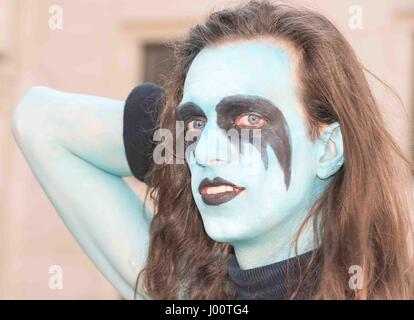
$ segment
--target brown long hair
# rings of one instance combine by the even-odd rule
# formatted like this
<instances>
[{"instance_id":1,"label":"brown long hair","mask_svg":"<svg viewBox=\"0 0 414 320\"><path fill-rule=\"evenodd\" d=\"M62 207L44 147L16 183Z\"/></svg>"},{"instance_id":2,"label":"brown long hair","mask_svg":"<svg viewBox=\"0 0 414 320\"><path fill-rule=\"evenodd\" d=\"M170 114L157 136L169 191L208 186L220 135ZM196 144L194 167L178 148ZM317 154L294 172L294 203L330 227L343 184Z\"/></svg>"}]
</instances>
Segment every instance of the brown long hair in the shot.
<instances>
[{"instance_id":1,"label":"brown long hair","mask_svg":"<svg viewBox=\"0 0 414 320\"><path fill-rule=\"evenodd\" d=\"M313 219L315 236L319 244L320 259L311 259L306 270L319 267L320 278L311 298L320 299L396 299L412 297L413 279L411 251L410 190L411 185L410 164L386 130L377 105L365 77L364 69L346 40L332 23L322 15L306 8L267 1L251 1L238 7L214 12L204 22L190 29L185 39L173 45L175 67L166 86L166 103L160 119L160 126L175 131L175 109L182 97L184 81L192 61L203 48L225 41L270 37L292 45L299 58L297 70L301 97L308 123L310 138L317 138L322 125L338 121L341 127L344 143L345 163L310 211L306 220ZM149 253L145 269L139 275L137 283L142 280L143 288L148 296L155 299L231 299L237 296L236 288L227 277L228 258L233 249L229 244L214 242L205 232L201 218L192 196L189 171L186 164L154 165L147 179L156 207L151 229ZM363 273L363 287L359 290L351 290L348 283L350 276L348 268L353 265L361 266ZM291 298L298 297L293 292Z\"/></svg>"}]
</instances>

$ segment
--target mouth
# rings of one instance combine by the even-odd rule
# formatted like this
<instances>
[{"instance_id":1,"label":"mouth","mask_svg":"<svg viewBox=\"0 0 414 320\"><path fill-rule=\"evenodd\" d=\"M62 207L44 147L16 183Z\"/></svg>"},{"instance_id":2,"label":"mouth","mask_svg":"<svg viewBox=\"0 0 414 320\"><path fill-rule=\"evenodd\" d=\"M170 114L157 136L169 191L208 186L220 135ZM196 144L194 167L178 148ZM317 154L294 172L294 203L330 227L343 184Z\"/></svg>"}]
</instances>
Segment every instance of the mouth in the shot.
<instances>
[{"instance_id":1,"label":"mouth","mask_svg":"<svg viewBox=\"0 0 414 320\"><path fill-rule=\"evenodd\" d=\"M212 180L206 178L202 180L199 186L198 190L201 196L204 203L208 205L218 205L222 204L231 200L241 193L245 188L243 187L237 186L230 182L223 179L219 177L217 177Z\"/></svg>"}]
</instances>

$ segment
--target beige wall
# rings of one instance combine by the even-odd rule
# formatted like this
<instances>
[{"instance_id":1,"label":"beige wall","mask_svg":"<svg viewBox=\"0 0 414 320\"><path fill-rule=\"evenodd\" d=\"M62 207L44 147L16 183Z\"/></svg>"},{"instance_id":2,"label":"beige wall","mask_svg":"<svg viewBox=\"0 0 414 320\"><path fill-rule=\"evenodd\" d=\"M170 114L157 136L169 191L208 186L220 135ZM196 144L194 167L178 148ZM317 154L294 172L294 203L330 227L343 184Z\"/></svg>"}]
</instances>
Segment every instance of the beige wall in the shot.
<instances>
[{"instance_id":1,"label":"beige wall","mask_svg":"<svg viewBox=\"0 0 414 320\"><path fill-rule=\"evenodd\" d=\"M10 114L19 97L33 85L46 85L60 90L86 93L123 99L134 85L142 81L142 44L148 41L163 41L179 36L192 24L214 8L238 1L154 0L149 1L133 0L112 1L106 0L0 0L0 298L7 299L21 298L58 299L78 298L82 299L117 298L118 294L100 274L72 238L33 176L12 138L10 131ZM392 86L401 97L407 109L405 114L393 97L380 86L373 84L380 102L385 105L383 111L390 129L405 151L409 151L413 100L414 56L414 3L409 0L377 1L373 0L335 1L322 0L305 2L326 14L340 27L366 66ZM61 265L64 272L64 290L50 290L48 286L50 265ZM63 10L63 30L51 30L48 25L49 6L59 4ZM348 25L351 5L361 5L365 27L361 30L352 30Z\"/></svg>"}]
</instances>

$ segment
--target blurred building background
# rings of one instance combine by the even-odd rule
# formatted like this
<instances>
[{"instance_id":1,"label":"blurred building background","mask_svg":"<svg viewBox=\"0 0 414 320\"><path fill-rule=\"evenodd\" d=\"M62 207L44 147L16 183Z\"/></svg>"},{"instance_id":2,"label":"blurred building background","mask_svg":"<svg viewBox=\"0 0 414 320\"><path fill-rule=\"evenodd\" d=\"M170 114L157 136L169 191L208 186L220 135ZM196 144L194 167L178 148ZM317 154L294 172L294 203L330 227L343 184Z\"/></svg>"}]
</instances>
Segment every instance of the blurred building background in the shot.
<instances>
[{"instance_id":1,"label":"blurred building background","mask_svg":"<svg viewBox=\"0 0 414 320\"><path fill-rule=\"evenodd\" d=\"M133 86L144 81L158 82L168 71L171 63L166 42L182 36L188 28L214 9L237 3L239 1L167 0L0 0L0 299L118 299L119 295L97 270L70 235L35 179L12 137L10 129L11 113L19 98L33 85L45 85L60 90L124 99ZM412 149L414 104L414 0L340 0L296 1L305 3L330 17L349 40L363 63L373 72L392 86L402 99L404 108L384 87L372 80L372 84L380 103L389 128L407 154ZM51 276L49 268L54 265L60 265L64 272L63 290L51 290L48 285ZM51 19L57 13L56 8L62 10L62 29L50 27ZM126 179L139 192L140 185L133 179ZM360 13L363 21L354 21Z\"/></svg>"}]
</instances>

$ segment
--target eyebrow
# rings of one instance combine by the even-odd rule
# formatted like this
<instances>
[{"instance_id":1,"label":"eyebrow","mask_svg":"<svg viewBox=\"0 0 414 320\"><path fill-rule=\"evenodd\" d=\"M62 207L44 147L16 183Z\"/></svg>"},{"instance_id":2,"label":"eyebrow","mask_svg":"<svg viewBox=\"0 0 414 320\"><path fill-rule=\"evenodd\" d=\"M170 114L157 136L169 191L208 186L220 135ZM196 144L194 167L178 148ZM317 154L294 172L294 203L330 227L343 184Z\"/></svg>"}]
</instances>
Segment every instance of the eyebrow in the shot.
<instances>
[{"instance_id":1,"label":"eyebrow","mask_svg":"<svg viewBox=\"0 0 414 320\"><path fill-rule=\"evenodd\" d=\"M230 107L235 107L239 108L235 112L255 111L253 110L259 111L265 116L272 120L274 112L274 108L279 109L269 100L265 98L259 96L253 95L233 95L223 98L216 106L216 111L226 105L227 109ZM189 101L182 104L177 107L178 112L177 116L179 120L185 120L191 117L202 117L207 118L204 112L200 106L193 102Z\"/></svg>"},{"instance_id":2,"label":"eyebrow","mask_svg":"<svg viewBox=\"0 0 414 320\"><path fill-rule=\"evenodd\" d=\"M190 118L196 117L200 117L207 118L203 110L195 103L190 101L182 104L177 107L177 116L178 120L185 121Z\"/></svg>"},{"instance_id":3,"label":"eyebrow","mask_svg":"<svg viewBox=\"0 0 414 320\"><path fill-rule=\"evenodd\" d=\"M228 112L234 114L238 114L242 112L258 112L267 117L269 121L275 120L275 109L278 110L280 109L269 100L265 98L259 96L253 95L232 95L224 98L217 104L216 109L217 112L224 109Z\"/></svg>"}]
</instances>

